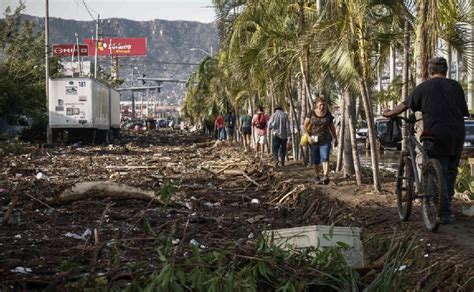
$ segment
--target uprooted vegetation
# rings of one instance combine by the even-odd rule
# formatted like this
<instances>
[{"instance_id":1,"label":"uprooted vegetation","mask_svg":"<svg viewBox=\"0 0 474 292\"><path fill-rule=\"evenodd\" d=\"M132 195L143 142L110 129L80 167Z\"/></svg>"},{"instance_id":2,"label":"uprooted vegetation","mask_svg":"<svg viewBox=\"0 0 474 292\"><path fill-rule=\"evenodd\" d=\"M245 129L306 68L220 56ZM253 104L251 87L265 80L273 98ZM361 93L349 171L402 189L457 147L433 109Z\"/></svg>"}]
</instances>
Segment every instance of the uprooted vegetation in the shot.
<instances>
[{"instance_id":1,"label":"uprooted vegetation","mask_svg":"<svg viewBox=\"0 0 474 292\"><path fill-rule=\"evenodd\" d=\"M472 288L472 256L454 241L428 233L416 221L400 224L397 218L393 195L374 196L369 186L356 187L349 179L335 177L329 186L316 186L312 183L311 170L297 163L291 163L282 169L244 154L238 146L231 147L209 141L203 137L183 132L158 132L127 137L119 144L104 146L55 147L42 149L29 145L26 152L3 156L0 177L0 194L2 218L8 214L8 205L16 198L15 206L1 228L0 275L3 290L111 288L138 291L144 289L168 291L190 290L209 291L246 290L271 290L296 291L316 289L326 291L347 289L378 291L390 289L411 289L428 290L436 288L451 290ZM350 269L335 247L316 252L309 250L290 253L266 244L261 235L264 230L311 225L333 225L362 227L366 264L364 268ZM60 198L83 184L90 187L83 195L65 201ZM117 196L116 186L127 186L128 196ZM386 175L385 189L393 188L390 175ZM149 196L137 196L141 191Z\"/></svg>"}]
</instances>

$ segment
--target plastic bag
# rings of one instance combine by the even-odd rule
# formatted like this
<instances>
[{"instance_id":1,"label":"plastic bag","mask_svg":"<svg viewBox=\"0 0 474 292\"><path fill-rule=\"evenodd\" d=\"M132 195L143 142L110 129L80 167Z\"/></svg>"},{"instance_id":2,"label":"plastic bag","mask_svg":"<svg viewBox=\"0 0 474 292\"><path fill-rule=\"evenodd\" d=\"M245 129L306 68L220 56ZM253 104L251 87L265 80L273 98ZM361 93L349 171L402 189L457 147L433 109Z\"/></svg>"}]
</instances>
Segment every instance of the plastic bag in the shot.
<instances>
[{"instance_id":1,"label":"plastic bag","mask_svg":"<svg viewBox=\"0 0 474 292\"><path fill-rule=\"evenodd\" d=\"M300 141L300 145L303 146L308 146L310 138L309 138L308 134L303 134Z\"/></svg>"}]
</instances>

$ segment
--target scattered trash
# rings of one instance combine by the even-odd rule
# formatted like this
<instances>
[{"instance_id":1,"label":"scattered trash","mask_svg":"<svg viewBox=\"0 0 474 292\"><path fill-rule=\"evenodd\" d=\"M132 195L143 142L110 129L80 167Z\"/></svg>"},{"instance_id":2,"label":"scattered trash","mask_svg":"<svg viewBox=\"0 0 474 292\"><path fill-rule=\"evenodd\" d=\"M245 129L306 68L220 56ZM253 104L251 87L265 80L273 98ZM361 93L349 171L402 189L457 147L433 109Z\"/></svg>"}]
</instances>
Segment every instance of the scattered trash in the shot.
<instances>
[{"instance_id":1,"label":"scattered trash","mask_svg":"<svg viewBox=\"0 0 474 292\"><path fill-rule=\"evenodd\" d=\"M190 244L195 246L199 246L199 242L197 240L193 239L191 241L190 239Z\"/></svg>"},{"instance_id":2,"label":"scattered trash","mask_svg":"<svg viewBox=\"0 0 474 292\"><path fill-rule=\"evenodd\" d=\"M253 233L250 233L247 238L249 239L253 239L255 237Z\"/></svg>"},{"instance_id":3,"label":"scattered trash","mask_svg":"<svg viewBox=\"0 0 474 292\"><path fill-rule=\"evenodd\" d=\"M251 224L252 224L259 221L264 218L266 217L262 215L257 215L257 216L247 219L247 222Z\"/></svg>"},{"instance_id":4,"label":"scattered trash","mask_svg":"<svg viewBox=\"0 0 474 292\"><path fill-rule=\"evenodd\" d=\"M191 209L193 208L191 203L190 202L186 202L185 205L189 210L193 210Z\"/></svg>"},{"instance_id":5,"label":"scattered trash","mask_svg":"<svg viewBox=\"0 0 474 292\"><path fill-rule=\"evenodd\" d=\"M65 237L72 238L79 240L87 240L88 238L92 233L91 229L87 228L89 229L84 230L86 231L81 235L77 235L79 234L69 232L65 234Z\"/></svg>"},{"instance_id":6,"label":"scattered trash","mask_svg":"<svg viewBox=\"0 0 474 292\"><path fill-rule=\"evenodd\" d=\"M14 273L18 273L25 274L33 272L31 268L17 267L15 269L11 270L10 271Z\"/></svg>"},{"instance_id":7,"label":"scattered trash","mask_svg":"<svg viewBox=\"0 0 474 292\"><path fill-rule=\"evenodd\" d=\"M406 269L408 267L405 265L400 266L397 270L398 271L402 271Z\"/></svg>"},{"instance_id":8,"label":"scattered trash","mask_svg":"<svg viewBox=\"0 0 474 292\"><path fill-rule=\"evenodd\" d=\"M14 238L21 239L22 238L21 234L18 234L14 236Z\"/></svg>"},{"instance_id":9,"label":"scattered trash","mask_svg":"<svg viewBox=\"0 0 474 292\"><path fill-rule=\"evenodd\" d=\"M251 200L251 203L254 204L260 204L260 201L257 199L255 198Z\"/></svg>"},{"instance_id":10,"label":"scattered trash","mask_svg":"<svg viewBox=\"0 0 474 292\"><path fill-rule=\"evenodd\" d=\"M424 256L425 258L429 257L429 254L425 254Z\"/></svg>"},{"instance_id":11,"label":"scattered trash","mask_svg":"<svg viewBox=\"0 0 474 292\"><path fill-rule=\"evenodd\" d=\"M221 206L220 202L213 203L207 202L203 204L206 205L204 206L211 208L215 208Z\"/></svg>"},{"instance_id":12,"label":"scattered trash","mask_svg":"<svg viewBox=\"0 0 474 292\"><path fill-rule=\"evenodd\" d=\"M173 239L172 242L173 245L176 245L180 243L180 239Z\"/></svg>"},{"instance_id":13,"label":"scattered trash","mask_svg":"<svg viewBox=\"0 0 474 292\"><path fill-rule=\"evenodd\" d=\"M47 180L49 179L47 175L41 172L38 172L36 175L36 179L41 180Z\"/></svg>"},{"instance_id":14,"label":"scattered trash","mask_svg":"<svg viewBox=\"0 0 474 292\"><path fill-rule=\"evenodd\" d=\"M23 176L22 174L18 173L17 174L16 172L15 177L19 178Z\"/></svg>"}]
</instances>

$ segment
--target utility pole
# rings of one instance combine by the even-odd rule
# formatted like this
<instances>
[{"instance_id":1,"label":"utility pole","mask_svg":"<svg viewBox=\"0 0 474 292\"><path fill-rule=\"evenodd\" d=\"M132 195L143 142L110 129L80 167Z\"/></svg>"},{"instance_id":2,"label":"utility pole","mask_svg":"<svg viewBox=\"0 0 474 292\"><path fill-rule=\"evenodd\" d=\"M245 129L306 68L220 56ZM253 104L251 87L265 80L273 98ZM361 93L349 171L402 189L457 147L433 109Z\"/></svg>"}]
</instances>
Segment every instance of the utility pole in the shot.
<instances>
[{"instance_id":1,"label":"utility pole","mask_svg":"<svg viewBox=\"0 0 474 292\"><path fill-rule=\"evenodd\" d=\"M100 15L98 15L96 25L96 29L95 44L95 48L94 65L95 63L94 70L94 78L97 79L98 55L98 46L99 28L99 23Z\"/></svg>"},{"instance_id":2,"label":"utility pole","mask_svg":"<svg viewBox=\"0 0 474 292\"><path fill-rule=\"evenodd\" d=\"M47 143L50 144L52 143L52 131L49 124L49 0L45 0L45 82L46 104L46 109L48 114L47 137Z\"/></svg>"}]
</instances>

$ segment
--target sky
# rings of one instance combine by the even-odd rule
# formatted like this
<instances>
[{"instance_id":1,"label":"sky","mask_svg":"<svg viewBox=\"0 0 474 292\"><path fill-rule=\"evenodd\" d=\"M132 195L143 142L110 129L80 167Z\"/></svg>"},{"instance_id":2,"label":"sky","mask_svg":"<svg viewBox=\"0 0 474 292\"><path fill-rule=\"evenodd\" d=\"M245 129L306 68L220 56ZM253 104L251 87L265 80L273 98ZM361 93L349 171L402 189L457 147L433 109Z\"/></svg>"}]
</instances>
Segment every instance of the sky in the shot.
<instances>
[{"instance_id":1,"label":"sky","mask_svg":"<svg viewBox=\"0 0 474 292\"><path fill-rule=\"evenodd\" d=\"M86 5L95 19L99 13L101 19L114 18L123 18L140 21L157 19L172 20L180 20L197 21L207 23L211 22L215 20L215 12L211 0L49 0L49 11L50 17L57 17L65 19L85 20L90 21L92 18L85 7ZM21 0L26 4L25 14L44 17L45 13L45 0ZM18 6L19 0L0 0L1 19L7 6L14 8Z\"/></svg>"}]
</instances>

